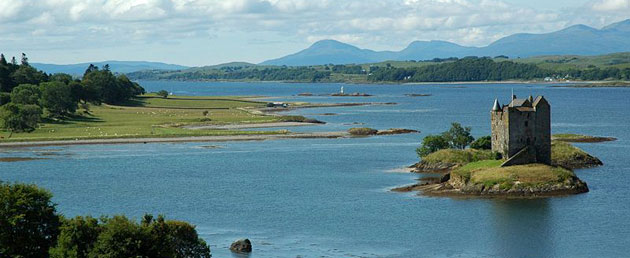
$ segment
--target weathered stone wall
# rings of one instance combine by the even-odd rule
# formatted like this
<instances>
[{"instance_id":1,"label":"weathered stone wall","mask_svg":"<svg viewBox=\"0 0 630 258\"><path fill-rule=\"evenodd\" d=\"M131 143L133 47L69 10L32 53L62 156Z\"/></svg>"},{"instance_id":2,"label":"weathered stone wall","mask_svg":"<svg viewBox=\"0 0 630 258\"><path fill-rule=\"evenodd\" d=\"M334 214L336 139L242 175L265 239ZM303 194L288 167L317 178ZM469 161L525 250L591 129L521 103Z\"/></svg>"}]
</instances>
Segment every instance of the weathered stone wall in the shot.
<instances>
[{"instance_id":1,"label":"weathered stone wall","mask_svg":"<svg viewBox=\"0 0 630 258\"><path fill-rule=\"evenodd\" d=\"M536 150L528 146L513 155L501 165L502 167L516 165L522 165L527 164L536 163Z\"/></svg>"},{"instance_id":2,"label":"weathered stone wall","mask_svg":"<svg viewBox=\"0 0 630 258\"><path fill-rule=\"evenodd\" d=\"M533 148L534 138L535 118L536 116L534 112L522 112L514 108L509 107L509 128L508 153L507 158L511 157L524 148L528 146L532 146Z\"/></svg>"},{"instance_id":3,"label":"weathered stone wall","mask_svg":"<svg viewBox=\"0 0 630 258\"><path fill-rule=\"evenodd\" d=\"M499 111L491 111L491 135L492 151L501 153L503 156L507 156L508 144L509 135L508 134L508 124L509 124L507 112Z\"/></svg>"},{"instance_id":4,"label":"weathered stone wall","mask_svg":"<svg viewBox=\"0 0 630 258\"><path fill-rule=\"evenodd\" d=\"M536 159L538 163L551 164L551 117L550 106L543 98L538 104L535 108L536 112L535 137L534 145L536 149Z\"/></svg>"}]
</instances>

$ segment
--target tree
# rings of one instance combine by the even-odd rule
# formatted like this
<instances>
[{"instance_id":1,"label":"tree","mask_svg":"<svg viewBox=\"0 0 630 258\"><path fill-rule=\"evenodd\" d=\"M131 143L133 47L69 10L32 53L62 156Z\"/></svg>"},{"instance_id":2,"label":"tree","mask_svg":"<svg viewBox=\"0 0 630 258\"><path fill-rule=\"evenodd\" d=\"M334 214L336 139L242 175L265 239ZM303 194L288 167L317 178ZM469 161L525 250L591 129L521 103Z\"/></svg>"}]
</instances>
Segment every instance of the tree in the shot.
<instances>
[{"instance_id":1,"label":"tree","mask_svg":"<svg viewBox=\"0 0 630 258\"><path fill-rule=\"evenodd\" d=\"M9 103L11 101L10 94L11 93L4 92L0 92L0 106L2 106Z\"/></svg>"},{"instance_id":2,"label":"tree","mask_svg":"<svg viewBox=\"0 0 630 258\"><path fill-rule=\"evenodd\" d=\"M86 77L89 73L100 70L98 68L98 67L92 64L90 64L84 73L83 77Z\"/></svg>"},{"instance_id":3,"label":"tree","mask_svg":"<svg viewBox=\"0 0 630 258\"><path fill-rule=\"evenodd\" d=\"M162 97L163 98L167 98L169 94L166 90L161 90L157 92L157 95Z\"/></svg>"},{"instance_id":4,"label":"tree","mask_svg":"<svg viewBox=\"0 0 630 258\"><path fill-rule=\"evenodd\" d=\"M474 137L470 135L471 127L463 127L458 123L452 123L451 128L447 131L443 133L443 137L447 140L451 148L461 149L465 149L470 143L474 141Z\"/></svg>"},{"instance_id":5,"label":"tree","mask_svg":"<svg viewBox=\"0 0 630 258\"><path fill-rule=\"evenodd\" d=\"M37 85L41 82L44 82L48 80L47 74L37 70L29 65L21 65L16 71L11 74L12 79L16 85L23 84L33 84Z\"/></svg>"},{"instance_id":6,"label":"tree","mask_svg":"<svg viewBox=\"0 0 630 258\"><path fill-rule=\"evenodd\" d=\"M42 112L40 107L36 105L26 105L16 104L12 102L7 104L0 107L0 128L8 129L11 133L16 132L31 132L36 128L39 121L41 117Z\"/></svg>"},{"instance_id":7,"label":"tree","mask_svg":"<svg viewBox=\"0 0 630 258\"><path fill-rule=\"evenodd\" d=\"M123 216L115 216L111 218L102 218L103 223L102 230L97 239L90 253L90 257L154 257L146 255L146 250L143 250L143 245L147 245L146 233L134 222Z\"/></svg>"},{"instance_id":8,"label":"tree","mask_svg":"<svg viewBox=\"0 0 630 258\"><path fill-rule=\"evenodd\" d=\"M37 85L29 84L21 84L13 89L11 92L11 98L12 102L16 104L31 105L38 105L41 94L41 91Z\"/></svg>"},{"instance_id":9,"label":"tree","mask_svg":"<svg viewBox=\"0 0 630 258\"><path fill-rule=\"evenodd\" d=\"M22 53L21 64L23 66L29 66L28 58L27 57L25 53Z\"/></svg>"},{"instance_id":10,"label":"tree","mask_svg":"<svg viewBox=\"0 0 630 258\"><path fill-rule=\"evenodd\" d=\"M56 213L55 205L51 201L51 193L34 185L20 184L9 184L0 182L0 257L48 257L48 250L55 243L60 221L59 217Z\"/></svg>"},{"instance_id":11,"label":"tree","mask_svg":"<svg viewBox=\"0 0 630 258\"><path fill-rule=\"evenodd\" d=\"M210 250L205 241L199 238L194 227L186 222L172 221L167 221L160 215L157 219L153 219L153 215L145 215L140 224L130 220L124 216L116 216L112 218L102 218L101 231L90 253L89 257L148 257L207 258L211 257Z\"/></svg>"},{"instance_id":12,"label":"tree","mask_svg":"<svg viewBox=\"0 0 630 258\"><path fill-rule=\"evenodd\" d=\"M91 252L102 229L101 225L98 224L98 220L89 216L85 217L77 216L78 217L63 221L58 238L56 247L50 249L50 254L52 258L85 258L89 257L89 253Z\"/></svg>"},{"instance_id":13,"label":"tree","mask_svg":"<svg viewBox=\"0 0 630 258\"><path fill-rule=\"evenodd\" d=\"M424 138L422 142L422 146L416 149L416 153L417 153L419 157L424 157L436 151L449 148L449 142L442 136L444 135L429 135Z\"/></svg>"},{"instance_id":14,"label":"tree","mask_svg":"<svg viewBox=\"0 0 630 258\"><path fill-rule=\"evenodd\" d=\"M59 81L54 81L40 84L41 98L40 102L43 108L45 108L49 112L52 117L62 117L68 114L75 112L77 107L77 102L73 99L71 87Z\"/></svg>"},{"instance_id":15,"label":"tree","mask_svg":"<svg viewBox=\"0 0 630 258\"><path fill-rule=\"evenodd\" d=\"M8 64L6 59L4 55L5 54L0 54L0 66L7 66Z\"/></svg>"},{"instance_id":16,"label":"tree","mask_svg":"<svg viewBox=\"0 0 630 258\"><path fill-rule=\"evenodd\" d=\"M491 140L491 136L485 136L477 139L473 142L470 145L471 148L476 149L484 150L488 150L492 148Z\"/></svg>"},{"instance_id":17,"label":"tree","mask_svg":"<svg viewBox=\"0 0 630 258\"><path fill-rule=\"evenodd\" d=\"M180 221L167 221L166 223L169 229L169 239L172 239L176 258L207 258L211 257L209 248L205 241L199 238L194 226L193 226L188 223Z\"/></svg>"},{"instance_id":18,"label":"tree","mask_svg":"<svg viewBox=\"0 0 630 258\"><path fill-rule=\"evenodd\" d=\"M73 79L71 75L64 73L56 73L50 76L49 77L49 81L57 81L61 82L65 84L68 84L73 81Z\"/></svg>"}]
</instances>

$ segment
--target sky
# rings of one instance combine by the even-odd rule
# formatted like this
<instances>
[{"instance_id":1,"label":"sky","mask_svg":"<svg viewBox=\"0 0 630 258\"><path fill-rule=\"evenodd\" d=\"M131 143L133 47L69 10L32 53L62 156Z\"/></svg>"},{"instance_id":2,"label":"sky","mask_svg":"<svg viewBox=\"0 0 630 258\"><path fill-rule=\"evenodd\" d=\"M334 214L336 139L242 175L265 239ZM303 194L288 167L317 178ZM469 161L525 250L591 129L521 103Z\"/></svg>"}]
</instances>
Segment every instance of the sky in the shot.
<instances>
[{"instance_id":1,"label":"sky","mask_svg":"<svg viewBox=\"0 0 630 258\"><path fill-rule=\"evenodd\" d=\"M416 40L444 40L468 46L485 46L498 39L516 33L547 33L577 24L583 24L597 28L630 18L630 0L0 0L0 51L7 56L17 56L25 52L31 62L64 64L113 60L153 61L193 66L199 66L238 61L257 63L299 51L322 39L334 39L360 47L376 50L399 50Z\"/></svg>"}]
</instances>

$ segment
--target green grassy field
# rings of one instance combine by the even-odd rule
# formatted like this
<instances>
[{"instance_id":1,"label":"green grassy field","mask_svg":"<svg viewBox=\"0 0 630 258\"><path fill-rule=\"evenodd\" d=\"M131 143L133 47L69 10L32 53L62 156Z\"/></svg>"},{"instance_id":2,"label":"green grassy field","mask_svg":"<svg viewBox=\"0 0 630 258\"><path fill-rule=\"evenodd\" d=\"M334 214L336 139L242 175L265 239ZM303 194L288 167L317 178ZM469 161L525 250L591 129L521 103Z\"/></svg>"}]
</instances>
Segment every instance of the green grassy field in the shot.
<instances>
[{"instance_id":1,"label":"green grassy field","mask_svg":"<svg viewBox=\"0 0 630 258\"><path fill-rule=\"evenodd\" d=\"M14 133L8 138L10 133L6 131L0 131L1 141L27 141L112 138L196 136L220 135L255 134L271 134L286 133L286 131L246 131L224 130L192 130L183 128L179 126L195 124L265 123L281 121L282 116L273 116L251 113L246 110L264 107L266 103L239 98L221 97L190 97L170 96L166 99L149 96L137 98L131 101L124 106L100 105L90 105L89 114L85 114L82 110L76 112L81 114L62 121L44 120L35 131L28 133Z\"/></svg>"}]
</instances>

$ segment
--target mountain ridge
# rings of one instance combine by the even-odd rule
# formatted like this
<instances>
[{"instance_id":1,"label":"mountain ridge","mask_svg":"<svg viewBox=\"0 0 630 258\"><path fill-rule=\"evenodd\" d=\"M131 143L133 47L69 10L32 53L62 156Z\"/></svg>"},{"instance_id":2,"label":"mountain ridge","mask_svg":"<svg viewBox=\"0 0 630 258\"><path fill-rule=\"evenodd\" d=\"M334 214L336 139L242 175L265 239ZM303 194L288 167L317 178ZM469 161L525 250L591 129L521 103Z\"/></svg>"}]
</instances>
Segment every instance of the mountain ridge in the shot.
<instances>
[{"instance_id":1,"label":"mountain ridge","mask_svg":"<svg viewBox=\"0 0 630 258\"><path fill-rule=\"evenodd\" d=\"M78 63L74 64L59 64L37 63L29 63L34 67L45 72L50 74L59 73L66 73L75 76L82 76L85 71L91 63L92 64L101 67L107 64L110 66L110 70L115 73L127 73L144 70L181 70L191 68L186 66L158 62L142 61L129 61L107 60L108 61Z\"/></svg>"},{"instance_id":2,"label":"mountain ridge","mask_svg":"<svg viewBox=\"0 0 630 258\"><path fill-rule=\"evenodd\" d=\"M404 49L397 51L376 51L368 49L364 49L339 41L328 39L315 42L310 47L295 53L259 63L265 65L278 65L301 66L307 65L365 63L380 62L390 60L424 60L436 58L462 57L469 56L496 56L503 55L515 58L520 57L530 57L544 55L601 55L611 53L630 51L630 27L630 19L622 21L610 24L599 29L580 24L574 25L552 32L538 34L528 33L518 33L507 36L495 41L484 47L463 46L452 42L438 40L422 41L413 41Z\"/></svg>"}]
</instances>

